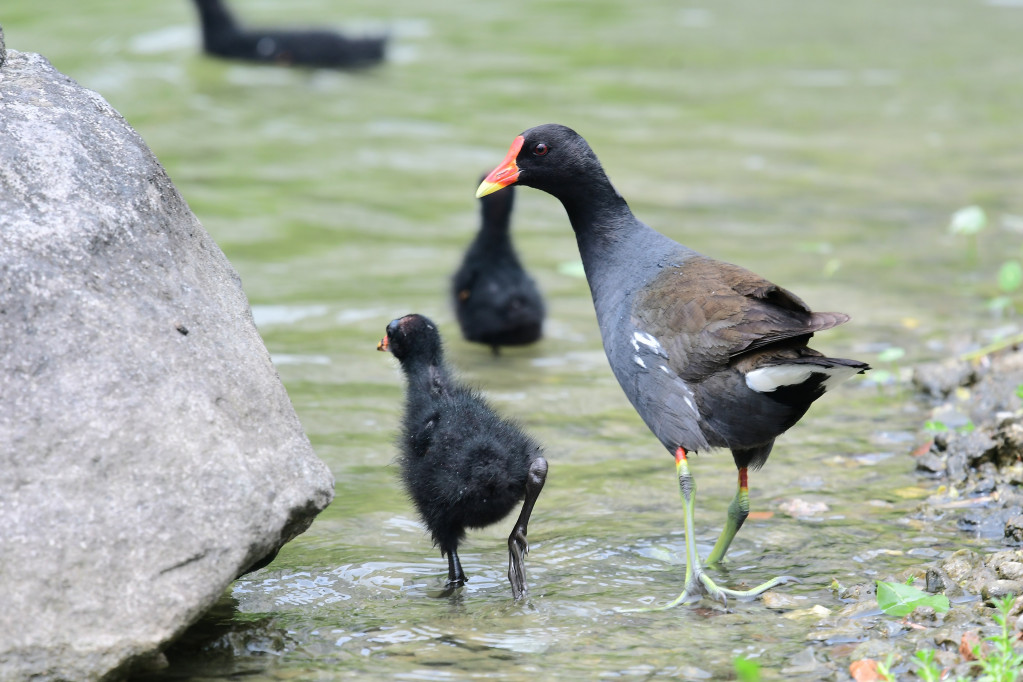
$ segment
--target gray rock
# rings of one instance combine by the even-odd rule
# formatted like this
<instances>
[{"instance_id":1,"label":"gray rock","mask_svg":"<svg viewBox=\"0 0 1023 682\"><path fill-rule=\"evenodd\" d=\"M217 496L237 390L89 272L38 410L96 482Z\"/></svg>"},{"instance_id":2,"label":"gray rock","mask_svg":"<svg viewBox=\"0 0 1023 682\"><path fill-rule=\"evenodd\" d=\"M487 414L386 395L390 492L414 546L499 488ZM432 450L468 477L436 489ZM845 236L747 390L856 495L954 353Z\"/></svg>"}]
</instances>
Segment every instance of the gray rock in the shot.
<instances>
[{"instance_id":1,"label":"gray rock","mask_svg":"<svg viewBox=\"0 0 1023 682\"><path fill-rule=\"evenodd\" d=\"M795 654L787 660L787 666L781 670L782 674L787 675L808 674L814 672L820 665L816 658L812 647L806 647L802 651Z\"/></svg>"},{"instance_id":2,"label":"gray rock","mask_svg":"<svg viewBox=\"0 0 1023 682\"><path fill-rule=\"evenodd\" d=\"M144 142L106 101L53 69L43 57L9 50L0 78L0 408L0 679L91 680L123 673L134 660L148 660L206 611L235 578L306 528L333 497L332 474L313 452L254 325L239 278L192 213Z\"/></svg>"},{"instance_id":3,"label":"gray rock","mask_svg":"<svg viewBox=\"0 0 1023 682\"><path fill-rule=\"evenodd\" d=\"M929 567L926 573L926 591L933 593L941 593L951 597L956 597L961 595L962 591L958 584L948 576L944 569L937 567Z\"/></svg>"},{"instance_id":4,"label":"gray rock","mask_svg":"<svg viewBox=\"0 0 1023 682\"><path fill-rule=\"evenodd\" d=\"M950 455L955 454L962 454L970 466L979 467L986 462L994 462L998 449L998 444L987 430L978 429L973 431L958 433L949 433L947 437L947 449Z\"/></svg>"},{"instance_id":5,"label":"gray rock","mask_svg":"<svg viewBox=\"0 0 1023 682\"><path fill-rule=\"evenodd\" d=\"M941 567L945 575L957 583L966 579L977 572L983 565L983 559L981 555L969 549L961 549L956 551L943 561Z\"/></svg>"},{"instance_id":6,"label":"gray rock","mask_svg":"<svg viewBox=\"0 0 1023 682\"><path fill-rule=\"evenodd\" d=\"M1023 515L1014 515L1007 519L1004 528L1004 537L1014 544L1023 544Z\"/></svg>"},{"instance_id":7,"label":"gray rock","mask_svg":"<svg viewBox=\"0 0 1023 682\"><path fill-rule=\"evenodd\" d=\"M6 53L3 29L0 25L0 67L3 66L6 59Z\"/></svg>"},{"instance_id":8,"label":"gray rock","mask_svg":"<svg viewBox=\"0 0 1023 682\"><path fill-rule=\"evenodd\" d=\"M1016 596L1023 593L1023 583L1013 580L998 579L987 583L982 587L981 592L982 597L988 604L992 604L994 600L1002 598L1009 595Z\"/></svg>"},{"instance_id":9,"label":"gray rock","mask_svg":"<svg viewBox=\"0 0 1023 682\"><path fill-rule=\"evenodd\" d=\"M946 469L946 462L942 457L932 452L928 452L916 459L916 470L928 473L943 473Z\"/></svg>"},{"instance_id":10,"label":"gray rock","mask_svg":"<svg viewBox=\"0 0 1023 682\"><path fill-rule=\"evenodd\" d=\"M968 386L978 380L973 366L967 362L955 360L945 362L919 365L913 369L912 383L922 392L936 398L943 398L949 395L961 386Z\"/></svg>"}]
</instances>

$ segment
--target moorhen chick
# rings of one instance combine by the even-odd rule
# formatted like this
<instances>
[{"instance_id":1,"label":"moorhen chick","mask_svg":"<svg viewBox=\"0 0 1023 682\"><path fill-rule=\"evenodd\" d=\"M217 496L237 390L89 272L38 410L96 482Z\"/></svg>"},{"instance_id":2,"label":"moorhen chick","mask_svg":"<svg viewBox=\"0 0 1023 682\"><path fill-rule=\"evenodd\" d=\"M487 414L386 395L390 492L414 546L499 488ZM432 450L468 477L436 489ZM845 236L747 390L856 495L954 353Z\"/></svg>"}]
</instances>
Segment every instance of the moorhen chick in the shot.
<instances>
[{"instance_id":1,"label":"moorhen chick","mask_svg":"<svg viewBox=\"0 0 1023 682\"><path fill-rule=\"evenodd\" d=\"M695 483L686 457L707 448L729 447L738 471L738 490L729 507L726 525L706 562L719 563L748 514L748 470L763 466L777 437L796 423L814 401L843 380L870 368L863 362L828 357L806 346L813 333L847 322L846 314L812 312L799 297L743 268L706 257L666 237L637 219L610 181L587 141L567 126L549 124L533 128L516 137L504 161L487 176L476 193L482 197L517 182L546 192L561 200L575 233L607 356L614 373L634 408L675 459L685 514L687 561L685 591L664 609L709 594L723 601L728 597L751 599L773 586L794 579L782 576L745 592L717 586L703 570L696 549L693 525Z\"/></svg>"},{"instance_id":2,"label":"moorhen chick","mask_svg":"<svg viewBox=\"0 0 1023 682\"><path fill-rule=\"evenodd\" d=\"M347 37L335 31L314 29L245 29L240 26L222 0L195 0L201 22L204 52L215 56L275 64L329 68L362 67L380 62L384 58L386 37Z\"/></svg>"},{"instance_id":3,"label":"moorhen chick","mask_svg":"<svg viewBox=\"0 0 1023 682\"><path fill-rule=\"evenodd\" d=\"M514 189L484 197L480 200L481 225L452 280L455 312L465 340L489 345L496 356L500 347L532 344L541 337L545 309L542 298L533 280L523 268L514 249L510 234L510 218L514 201Z\"/></svg>"},{"instance_id":4,"label":"moorhen chick","mask_svg":"<svg viewBox=\"0 0 1023 682\"><path fill-rule=\"evenodd\" d=\"M509 555L508 577L516 600L526 593L524 555L528 550L527 525L535 503L544 485L548 468L539 445L515 424L499 416L478 393L455 381L443 358L442 342L436 326L427 318L414 314L390 321L377 349L390 351L398 360L407 380L406 402L400 445L399 463L404 484L434 542L448 558L448 589L463 586L466 580L457 551L467 528L483 528L503 519L522 500L522 510L508 539Z\"/></svg>"}]
</instances>

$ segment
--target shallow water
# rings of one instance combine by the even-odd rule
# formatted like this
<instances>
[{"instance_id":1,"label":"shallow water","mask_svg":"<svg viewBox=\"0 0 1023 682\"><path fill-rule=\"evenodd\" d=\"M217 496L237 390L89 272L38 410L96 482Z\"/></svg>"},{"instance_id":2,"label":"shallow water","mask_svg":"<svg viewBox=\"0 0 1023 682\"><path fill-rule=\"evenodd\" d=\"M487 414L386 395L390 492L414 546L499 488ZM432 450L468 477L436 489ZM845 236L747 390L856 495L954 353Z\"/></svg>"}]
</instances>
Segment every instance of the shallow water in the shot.
<instances>
[{"instance_id":1,"label":"shallow water","mask_svg":"<svg viewBox=\"0 0 1023 682\"><path fill-rule=\"evenodd\" d=\"M460 340L447 297L448 280L476 226L475 183L523 128L550 120L570 124L587 137L638 216L693 248L747 266L795 291L815 308L848 311L854 322L818 337L815 348L868 361L895 375L911 363L949 355L1016 325L985 306L998 293L993 271L1022 244L1019 178L1023 132L1023 64L1015 47L1023 26L1023 6L1007 2L911 1L892 4L724 1L710 4L583 2L358 2L234 0L251 23L319 21L361 30L388 28L394 37L393 62L362 73L309 72L218 62L200 57L189 3L95 2L6 0L0 12L9 48L43 53L66 73L104 95L146 139L200 219L241 274L258 324L312 443L337 477L337 500L268 568L238 581L189 641L207 644L202 654L181 646L159 678L359 679L727 678L737 654L759 659L767 679L798 679L789 660L810 647L818 660L839 659L841 641L807 642L817 616L746 603L725 608L709 602L663 613L624 613L675 598L684 582L684 544L673 462L630 408L606 365L572 234L560 206L546 194L521 190L514 220L517 245L549 301L545 341L498 357ZM766 469L751 476L752 516L718 575L726 585L754 584L783 573L803 580L779 589L809 607L841 605L828 586L884 576L973 541L953 530L921 537L907 515L925 493L908 457L927 412L901 384L855 380L821 402L778 443ZM393 359L374 350L388 320L413 310L434 317L447 337L450 359L504 411L520 419L545 445L552 470L530 525L529 598L514 604L505 576L510 522L471 535L461 558L471 581L458 595L441 597L446 568L401 493L392 461L403 387ZM734 467L725 452L696 457L698 539L704 555L717 537L734 484ZM950 213L973 202L986 208L992 225L973 242L947 232ZM828 506L803 519L783 512L794 499ZM907 349L899 367L877 359L889 345Z\"/></svg>"}]
</instances>

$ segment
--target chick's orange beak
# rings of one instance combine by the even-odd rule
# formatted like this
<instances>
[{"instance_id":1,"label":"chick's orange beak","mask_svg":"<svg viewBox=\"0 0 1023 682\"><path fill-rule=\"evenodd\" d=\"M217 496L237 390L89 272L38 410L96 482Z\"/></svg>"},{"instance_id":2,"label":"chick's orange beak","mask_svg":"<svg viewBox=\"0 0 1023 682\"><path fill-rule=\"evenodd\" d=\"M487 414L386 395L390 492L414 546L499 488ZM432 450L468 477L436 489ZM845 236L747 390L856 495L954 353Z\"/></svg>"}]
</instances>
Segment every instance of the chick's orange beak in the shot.
<instances>
[{"instance_id":1,"label":"chick's orange beak","mask_svg":"<svg viewBox=\"0 0 1023 682\"><path fill-rule=\"evenodd\" d=\"M516 159L524 143L524 138L520 135L515 138L504 160L492 171L486 176L476 192L476 197L481 198L496 191L516 182L519 175L519 169L516 163Z\"/></svg>"},{"instance_id":2,"label":"chick's orange beak","mask_svg":"<svg viewBox=\"0 0 1023 682\"><path fill-rule=\"evenodd\" d=\"M377 351L385 351L389 350L389 340L386 336L381 339L377 346Z\"/></svg>"}]
</instances>

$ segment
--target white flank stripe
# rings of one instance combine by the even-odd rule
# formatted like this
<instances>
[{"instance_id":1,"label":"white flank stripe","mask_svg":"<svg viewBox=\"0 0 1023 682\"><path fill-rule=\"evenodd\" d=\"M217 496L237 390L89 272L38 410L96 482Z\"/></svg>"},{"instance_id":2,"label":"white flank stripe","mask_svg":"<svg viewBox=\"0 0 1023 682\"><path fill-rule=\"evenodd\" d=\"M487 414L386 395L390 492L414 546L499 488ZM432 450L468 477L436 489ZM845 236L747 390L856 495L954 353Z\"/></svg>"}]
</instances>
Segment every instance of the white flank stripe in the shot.
<instances>
[{"instance_id":1,"label":"white flank stripe","mask_svg":"<svg viewBox=\"0 0 1023 682\"><path fill-rule=\"evenodd\" d=\"M632 344L634 348L638 353L641 344L650 350L659 355L666 357L666 353L661 345L656 338L649 334L639 331L633 333Z\"/></svg>"},{"instance_id":2,"label":"white flank stripe","mask_svg":"<svg viewBox=\"0 0 1023 682\"><path fill-rule=\"evenodd\" d=\"M806 382L812 374L825 374L829 376L821 383L825 391L846 380L857 373L857 369L845 366L837 366L828 368L812 365L798 364L800 365L778 365L761 368L749 372L745 378L747 386L752 390L762 393L771 392L782 386L789 386L796 385Z\"/></svg>"}]
</instances>

